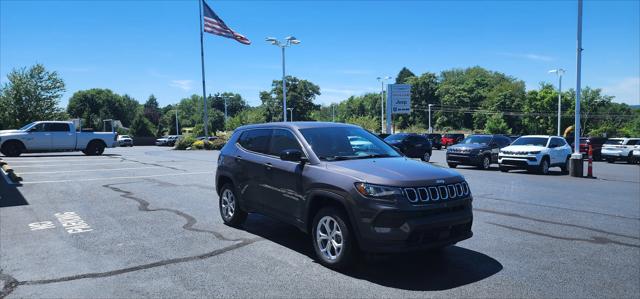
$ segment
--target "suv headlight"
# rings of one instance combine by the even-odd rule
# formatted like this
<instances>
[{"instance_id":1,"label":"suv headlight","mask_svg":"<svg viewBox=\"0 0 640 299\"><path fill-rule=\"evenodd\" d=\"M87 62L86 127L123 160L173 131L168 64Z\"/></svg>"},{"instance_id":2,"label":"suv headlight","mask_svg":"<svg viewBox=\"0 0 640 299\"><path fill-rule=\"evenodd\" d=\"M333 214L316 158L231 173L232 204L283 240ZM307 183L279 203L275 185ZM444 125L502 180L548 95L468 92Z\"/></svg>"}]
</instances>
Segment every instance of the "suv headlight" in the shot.
<instances>
[{"instance_id":1,"label":"suv headlight","mask_svg":"<svg viewBox=\"0 0 640 299\"><path fill-rule=\"evenodd\" d=\"M403 195L403 192L401 188L385 186L369 184L368 183L364 183L358 182L360 183L355 183L356 190L364 196L373 198L378 199L390 201L395 201L399 197Z\"/></svg>"}]
</instances>

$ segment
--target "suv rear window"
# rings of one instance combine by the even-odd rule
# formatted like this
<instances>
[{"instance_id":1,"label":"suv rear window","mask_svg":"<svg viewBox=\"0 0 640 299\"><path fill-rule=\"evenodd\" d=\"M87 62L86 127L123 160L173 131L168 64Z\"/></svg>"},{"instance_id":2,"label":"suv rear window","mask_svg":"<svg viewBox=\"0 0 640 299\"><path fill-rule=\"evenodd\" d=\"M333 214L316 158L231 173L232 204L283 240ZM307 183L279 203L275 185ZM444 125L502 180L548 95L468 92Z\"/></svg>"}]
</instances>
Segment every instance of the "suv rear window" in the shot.
<instances>
[{"instance_id":1,"label":"suv rear window","mask_svg":"<svg viewBox=\"0 0 640 299\"><path fill-rule=\"evenodd\" d=\"M271 134L272 129L254 129L243 132L238 141L239 144L244 148L250 151L261 153L268 154L269 142Z\"/></svg>"}]
</instances>

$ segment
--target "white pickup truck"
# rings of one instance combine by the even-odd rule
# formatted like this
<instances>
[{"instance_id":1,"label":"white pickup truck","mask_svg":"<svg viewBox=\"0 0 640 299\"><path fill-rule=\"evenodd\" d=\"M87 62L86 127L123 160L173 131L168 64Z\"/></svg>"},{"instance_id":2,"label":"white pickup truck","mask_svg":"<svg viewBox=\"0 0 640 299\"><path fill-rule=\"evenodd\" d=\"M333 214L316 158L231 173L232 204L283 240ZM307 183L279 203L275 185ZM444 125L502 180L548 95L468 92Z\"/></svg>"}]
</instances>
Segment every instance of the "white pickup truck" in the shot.
<instances>
[{"instance_id":1,"label":"white pickup truck","mask_svg":"<svg viewBox=\"0 0 640 299\"><path fill-rule=\"evenodd\" d=\"M0 152L4 155L10 157L16 157L25 152L42 152L65 151L81 151L86 155L101 155L106 147L115 147L116 144L117 134L113 132L77 132L76 127L73 122L61 121L36 121L16 130L0 130Z\"/></svg>"}]
</instances>

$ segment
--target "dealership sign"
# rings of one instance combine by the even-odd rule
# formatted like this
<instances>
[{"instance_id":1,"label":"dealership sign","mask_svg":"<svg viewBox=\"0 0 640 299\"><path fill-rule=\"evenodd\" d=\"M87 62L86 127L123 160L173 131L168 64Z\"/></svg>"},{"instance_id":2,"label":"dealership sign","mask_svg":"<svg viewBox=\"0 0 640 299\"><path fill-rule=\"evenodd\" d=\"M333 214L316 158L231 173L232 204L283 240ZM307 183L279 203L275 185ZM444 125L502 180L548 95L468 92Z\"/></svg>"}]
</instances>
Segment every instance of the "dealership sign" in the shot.
<instances>
[{"instance_id":1,"label":"dealership sign","mask_svg":"<svg viewBox=\"0 0 640 299\"><path fill-rule=\"evenodd\" d=\"M405 84L388 84L387 100L390 105L391 113L396 114L407 114L411 112L411 85Z\"/></svg>"}]
</instances>

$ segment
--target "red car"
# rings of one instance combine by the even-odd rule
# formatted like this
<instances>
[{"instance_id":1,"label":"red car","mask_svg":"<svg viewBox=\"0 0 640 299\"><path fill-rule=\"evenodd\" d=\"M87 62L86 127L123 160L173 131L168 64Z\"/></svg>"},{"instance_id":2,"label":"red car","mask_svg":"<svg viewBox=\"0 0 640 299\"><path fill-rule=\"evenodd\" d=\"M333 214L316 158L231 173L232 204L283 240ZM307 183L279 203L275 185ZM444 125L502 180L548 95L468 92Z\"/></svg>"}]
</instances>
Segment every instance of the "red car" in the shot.
<instances>
[{"instance_id":1,"label":"red car","mask_svg":"<svg viewBox=\"0 0 640 299\"><path fill-rule=\"evenodd\" d=\"M444 134L441 139L441 142L442 146L446 148L447 147L458 143L462 140L464 139L464 134Z\"/></svg>"},{"instance_id":2,"label":"red car","mask_svg":"<svg viewBox=\"0 0 640 299\"><path fill-rule=\"evenodd\" d=\"M601 150L603 145L607 140L607 138L601 137L580 137L580 151L583 155L584 159L588 157L588 149L590 144L592 147L592 151L593 159L597 161L601 160Z\"/></svg>"}]
</instances>

